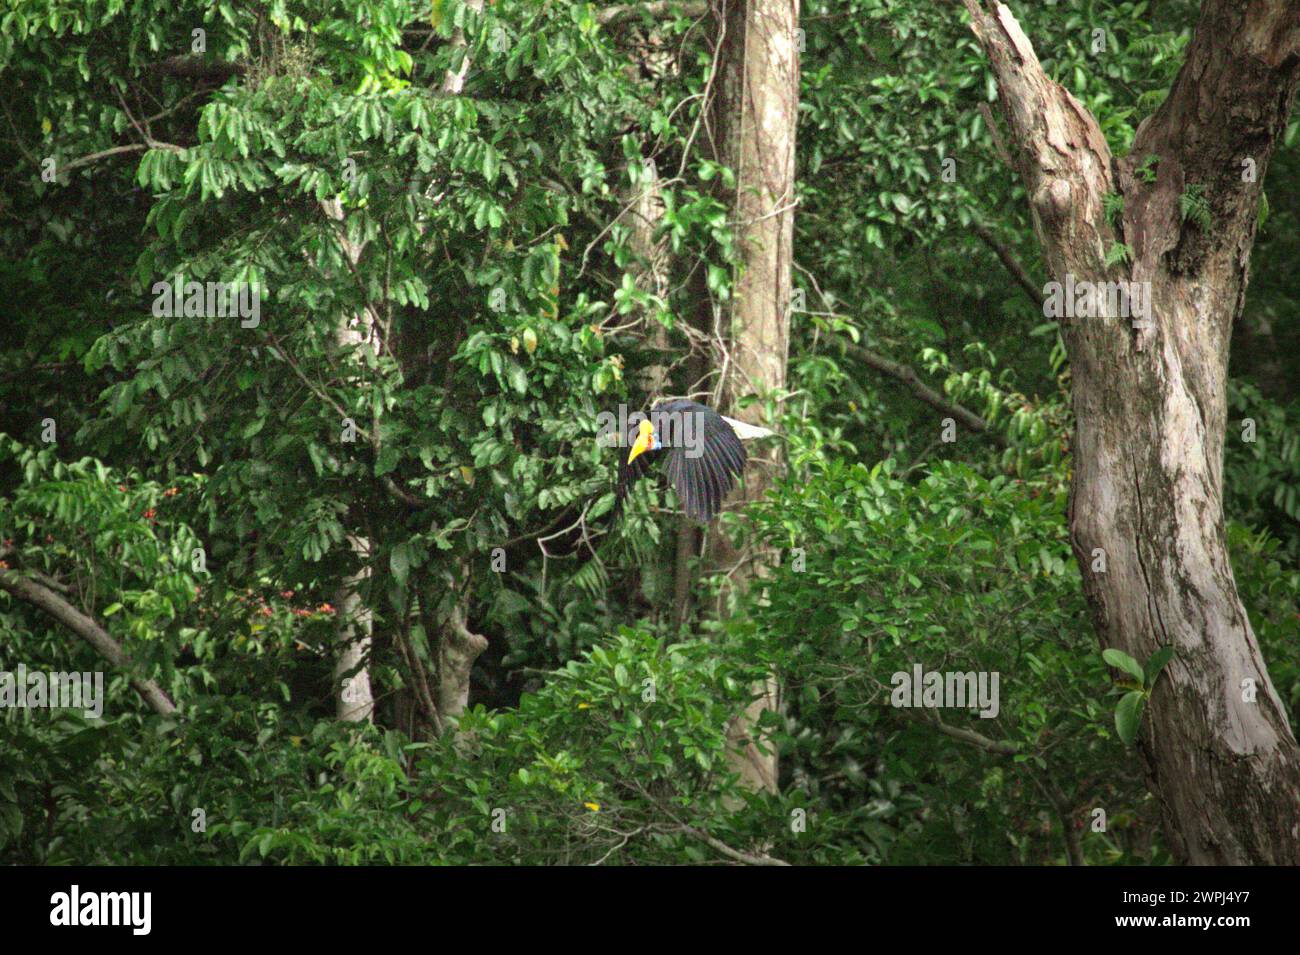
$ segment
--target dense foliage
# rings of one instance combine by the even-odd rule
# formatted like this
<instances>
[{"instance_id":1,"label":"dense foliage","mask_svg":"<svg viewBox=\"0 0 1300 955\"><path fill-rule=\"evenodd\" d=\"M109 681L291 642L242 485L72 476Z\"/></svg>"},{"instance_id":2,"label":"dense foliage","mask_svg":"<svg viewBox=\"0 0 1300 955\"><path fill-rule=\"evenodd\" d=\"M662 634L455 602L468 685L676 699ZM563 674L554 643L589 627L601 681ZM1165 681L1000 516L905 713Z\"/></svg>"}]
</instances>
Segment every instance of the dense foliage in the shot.
<instances>
[{"instance_id":1,"label":"dense foliage","mask_svg":"<svg viewBox=\"0 0 1300 955\"><path fill-rule=\"evenodd\" d=\"M781 428L790 470L763 502L723 518L728 533L775 547L780 564L730 611L674 623L672 496L647 486L613 523L612 453L596 441L599 412L644 404L643 370L666 361L647 328L665 329L672 390L688 391L686 316L729 295L735 230L711 183L729 175L696 149L712 59L708 22L685 15L600 22L596 3L495 0L480 14L462 0L14 0L0 15L0 323L0 568L53 579L131 655L132 673L113 669L46 614L0 592L0 670L107 671L105 715L0 709L0 860L45 863L644 863L753 861L759 855L806 863L1145 863L1166 861L1157 811L1115 722L1118 697L1090 626L1065 526L1070 450L1069 373L1054 326L1002 265L995 244L1042 280L1025 204L980 113L992 83L958 5L892 0L804 2L795 277L806 307L795 314ZM1238 584L1293 724L1300 709L1300 393L1282 357L1296 350L1294 124L1274 167L1230 395L1226 510ZM1093 110L1119 153L1175 75L1196 4L1065 0L1016 7L1048 70ZM487 640L457 732L440 735L414 714L415 669L433 666L439 622L458 612ZM782 763L778 795L743 792L723 757L728 722L765 671L782 684L786 711L765 718ZM373 620L374 724L335 720L332 649L345 582L355 581ZM998 715L946 714L944 726L888 704L893 674L915 667L1000 674ZM623 208L648 156L662 176L672 276L662 296L643 289ZM157 282L258 282L258 319L159 314ZM940 413L859 359L863 347L902 363L989 423L945 441ZM180 708L161 717L132 694L129 675L153 678ZM347 331L355 315L372 316L375 343ZM462 94L440 89L468 58Z\"/></svg>"}]
</instances>

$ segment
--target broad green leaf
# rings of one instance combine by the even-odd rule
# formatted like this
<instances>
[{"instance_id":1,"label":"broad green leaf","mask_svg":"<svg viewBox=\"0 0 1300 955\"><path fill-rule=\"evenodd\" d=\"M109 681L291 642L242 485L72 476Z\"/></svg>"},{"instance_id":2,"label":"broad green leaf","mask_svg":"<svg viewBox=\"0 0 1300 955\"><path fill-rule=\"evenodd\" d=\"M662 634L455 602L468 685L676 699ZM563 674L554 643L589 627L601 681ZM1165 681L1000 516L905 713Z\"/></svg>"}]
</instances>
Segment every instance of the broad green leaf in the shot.
<instances>
[{"instance_id":1,"label":"broad green leaf","mask_svg":"<svg viewBox=\"0 0 1300 955\"><path fill-rule=\"evenodd\" d=\"M1148 688L1153 686L1159 674L1174 655L1176 649L1171 645L1160 648L1149 658L1144 668L1144 685Z\"/></svg>"},{"instance_id":2,"label":"broad green leaf","mask_svg":"<svg viewBox=\"0 0 1300 955\"><path fill-rule=\"evenodd\" d=\"M1109 648L1103 651L1102 656L1106 663L1129 674L1141 683L1144 677L1143 668L1133 657L1115 648Z\"/></svg>"},{"instance_id":3,"label":"broad green leaf","mask_svg":"<svg viewBox=\"0 0 1300 955\"><path fill-rule=\"evenodd\" d=\"M1128 692L1119 702L1115 711L1115 723L1118 734L1126 745L1132 745L1136 738L1140 725L1141 717L1145 701L1145 693L1136 690Z\"/></svg>"}]
</instances>

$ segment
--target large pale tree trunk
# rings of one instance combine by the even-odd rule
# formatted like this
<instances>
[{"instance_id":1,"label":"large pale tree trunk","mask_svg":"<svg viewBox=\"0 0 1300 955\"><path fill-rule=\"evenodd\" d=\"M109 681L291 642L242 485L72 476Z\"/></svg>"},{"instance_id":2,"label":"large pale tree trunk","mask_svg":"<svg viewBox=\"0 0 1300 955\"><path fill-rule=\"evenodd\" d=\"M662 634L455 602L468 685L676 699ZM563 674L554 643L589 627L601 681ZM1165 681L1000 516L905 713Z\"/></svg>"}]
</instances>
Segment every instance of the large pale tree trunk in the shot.
<instances>
[{"instance_id":1,"label":"large pale tree trunk","mask_svg":"<svg viewBox=\"0 0 1300 955\"><path fill-rule=\"evenodd\" d=\"M1076 427L1070 516L1071 537L1099 641L1144 661L1162 646L1177 652L1157 683L1141 727L1139 746L1174 855L1192 864L1300 863L1300 754L1235 585L1225 541L1222 495L1229 333L1242 308L1261 181L1292 104L1300 61L1300 4L1271 0L1208 0L1169 98L1140 127L1128 158L1113 158L1095 120L1068 91L1045 76L1027 38L1006 6L964 0L998 81L1001 108L1011 133L1013 163L1027 190L1034 222L1053 280L1150 282L1150 322L1117 316L1062 318L1062 331L1070 358ZM1106 193L1123 195L1122 219L1113 230L1102 212ZM1131 261L1107 267L1106 252L1116 240L1131 247ZM1209 217L1183 214L1196 199L1204 199ZM1157 173L1154 183L1134 172L1145 163Z\"/></svg>"},{"instance_id":2,"label":"large pale tree trunk","mask_svg":"<svg viewBox=\"0 0 1300 955\"><path fill-rule=\"evenodd\" d=\"M719 157L736 175L732 204L740 262L734 278L728 328L722 328L721 405L726 413L741 420L772 427L762 400L742 409L738 402L748 396L769 397L784 390L788 348L794 206L795 141L799 77L797 38L799 0L715 0L722 37L714 111ZM756 699L728 730L743 783L754 789L776 790L778 766L774 749L763 753L754 744L754 727L763 710L776 710L780 704L774 679L756 688ZM731 585L743 589L762 576L771 556L757 548L737 554L723 534L714 532L709 541L711 563L728 571ZM741 502L761 498L781 465L780 446L770 442L752 446Z\"/></svg>"}]
</instances>

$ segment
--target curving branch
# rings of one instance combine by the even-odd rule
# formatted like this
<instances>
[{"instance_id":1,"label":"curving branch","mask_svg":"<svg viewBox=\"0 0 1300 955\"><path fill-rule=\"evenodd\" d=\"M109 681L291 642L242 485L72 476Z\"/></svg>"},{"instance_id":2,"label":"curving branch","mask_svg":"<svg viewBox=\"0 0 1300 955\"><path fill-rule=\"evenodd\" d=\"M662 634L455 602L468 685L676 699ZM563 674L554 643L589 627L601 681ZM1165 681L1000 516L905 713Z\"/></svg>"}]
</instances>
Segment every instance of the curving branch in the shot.
<instances>
[{"instance_id":1,"label":"curving branch","mask_svg":"<svg viewBox=\"0 0 1300 955\"><path fill-rule=\"evenodd\" d=\"M120 645L95 619L83 613L49 587L14 571L2 570L0 574L0 589L45 613L91 645L102 657L115 667L130 671L132 662ZM176 711L176 706L158 684L144 677L130 676L131 685L147 704L160 716L172 716Z\"/></svg>"},{"instance_id":2,"label":"curving branch","mask_svg":"<svg viewBox=\"0 0 1300 955\"><path fill-rule=\"evenodd\" d=\"M972 230L994 253L1007 271L1035 305L1041 309L1046 301L1042 286L1034 282L1027 270L1007 245L984 224L975 221L972 225Z\"/></svg>"},{"instance_id":3,"label":"curving branch","mask_svg":"<svg viewBox=\"0 0 1300 955\"><path fill-rule=\"evenodd\" d=\"M945 398L942 394L925 384L912 368L884 357L863 346L846 342L845 347L849 354L863 362L867 366L904 384L915 397L944 414L953 418L972 431L984 434L996 442L1006 445L1006 438L1000 431L993 429L985 419L968 409Z\"/></svg>"}]
</instances>

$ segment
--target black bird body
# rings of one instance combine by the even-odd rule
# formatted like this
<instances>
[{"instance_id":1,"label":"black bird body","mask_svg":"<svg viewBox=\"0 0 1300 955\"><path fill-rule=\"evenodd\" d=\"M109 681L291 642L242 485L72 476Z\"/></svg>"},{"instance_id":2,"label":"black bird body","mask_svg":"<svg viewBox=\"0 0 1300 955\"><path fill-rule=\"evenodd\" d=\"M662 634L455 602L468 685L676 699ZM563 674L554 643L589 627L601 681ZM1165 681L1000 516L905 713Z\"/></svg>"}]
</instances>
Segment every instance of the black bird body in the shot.
<instances>
[{"instance_id":1,"label":"black bird body","mask_svg":"<svg viewBox=\"0 0 1300 955\"><path fill-rule=\"evenodd\" d=\"M634 483L648 473L653 463L662 461L666 475L687 515L702 524L711 521L721 509L723 499L743 472L748 456L730 421L706 406L689 400L670 400L653 405L648 420L649 430L645 421L629 422L625 445L633 450L629 455L620 454L616 497L620 506Z\"/></svg>"}]
</instances>

